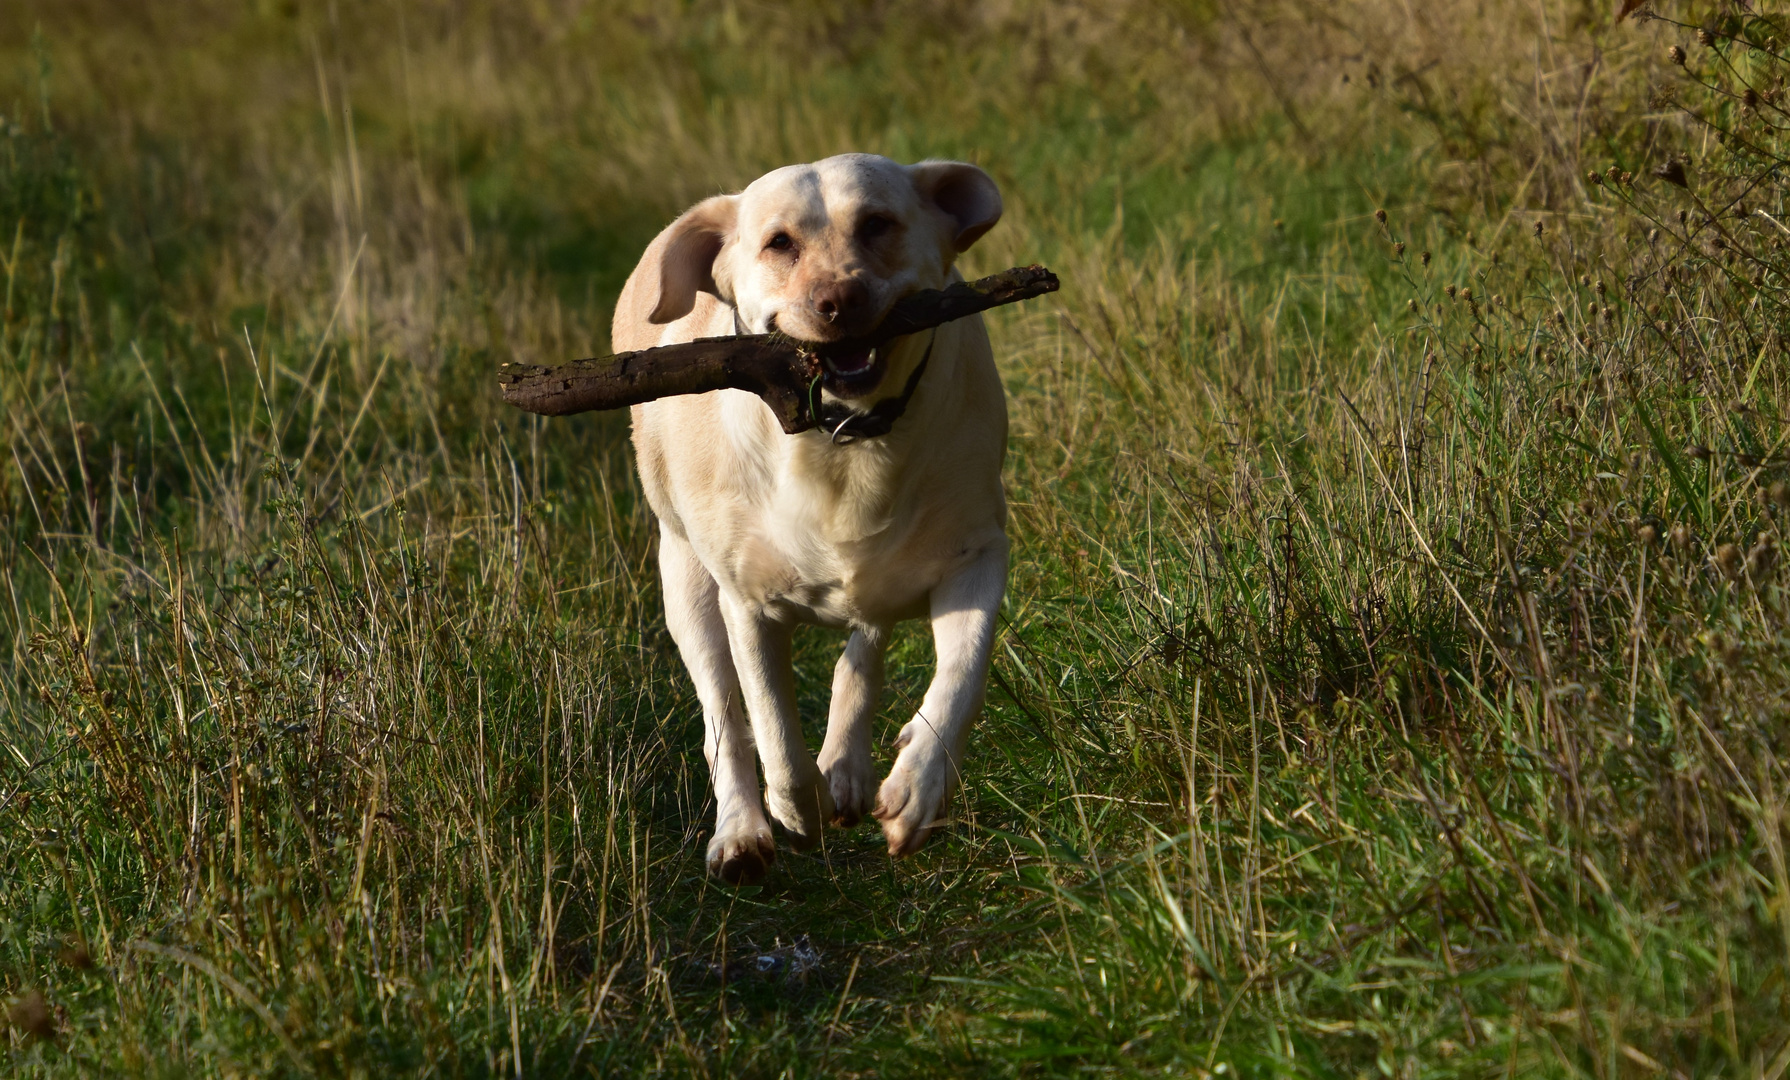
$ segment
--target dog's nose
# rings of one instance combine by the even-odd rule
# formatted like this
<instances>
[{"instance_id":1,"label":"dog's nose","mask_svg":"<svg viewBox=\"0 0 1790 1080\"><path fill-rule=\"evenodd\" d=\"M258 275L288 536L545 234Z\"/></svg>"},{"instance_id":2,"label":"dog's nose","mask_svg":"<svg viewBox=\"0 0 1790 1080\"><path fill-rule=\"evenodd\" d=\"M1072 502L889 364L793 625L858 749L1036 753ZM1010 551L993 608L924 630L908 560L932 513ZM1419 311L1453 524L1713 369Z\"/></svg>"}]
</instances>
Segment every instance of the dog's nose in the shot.
<instances>
[{"instance_id":1,"label":"dog's nose","mask_svg":"<svg viewBox=\"0 0 1790 1080\"><path fill-rule=\"evenodd\" d=\"M810 301L814 311L830 322L853 316L867 305L869 298L868 289L859 280L847 278L815 286L811 293Z\"/></svg>"}]
</instances>

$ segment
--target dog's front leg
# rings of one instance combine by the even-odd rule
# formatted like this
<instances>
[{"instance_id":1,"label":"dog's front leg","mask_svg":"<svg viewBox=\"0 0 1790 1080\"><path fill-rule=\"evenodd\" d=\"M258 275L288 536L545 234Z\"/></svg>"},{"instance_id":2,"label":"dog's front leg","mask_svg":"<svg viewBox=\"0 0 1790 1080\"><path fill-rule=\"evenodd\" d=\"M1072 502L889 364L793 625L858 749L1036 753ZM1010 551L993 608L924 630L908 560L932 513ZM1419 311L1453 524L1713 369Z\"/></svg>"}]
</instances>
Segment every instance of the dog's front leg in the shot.
<instances>
[{"instance_id":1,"label":"dog's front leg","mask_svg":"<svg viewBox=\"0 0 1790 1080\"><path fill-rule=\"evenodd\" d=\"M742 713L740 686L731 657L727 631L720 609L718 585L699 560L686 539L661 526L660 563L668 625L702 703L705 725L704 752L710 766L717 806L716 830L707 850L708 870L732 884L752 884L762 879L774 857L774 844L760 795L750 729Z\"/></svg>"},{"instance_id":2,"label":"dog's front leg","mask_svg":"<svg viewBox=\"0 0 1790 1080\"><path fill-rule=\"evenodd\" d=\"M803 740L795 703L791 657L792 628L722 594L722 612L766 782L768 811L791 835L791 846L804 851L818 842L823 824L834 815L831 795Z\"/></svg>"},{"instance_id":3,"label":"dog's front leg","mask_svg":"<svg viewBox=\"0 0 1790 1080\"><path fill-rule=\"evenodd\" d=\"M900 754L879 791L874 815L881 820L891 856L910 855L925 841L949 793L957 782L969 722L982 705L994 634L1007 572L1005 538L958 572L940 583L931 593L930 604L937 659L936 672L916 716L903 729L895 742Z\"/></svg>"},{"instance_id":4,"label":"dog's front leg","mask_svg":"<svg viewBox=\"0 0 1790 1080\"><path fill-rule=\"evenodd\" d=\"M833 823L853 827L870 811L874 784L869 733L884 679L884 660L888 642L888 629L879 625L856 628L835 668L827 730L817 764L827 781L835 809Z\"/></svg>"}]
</instances>

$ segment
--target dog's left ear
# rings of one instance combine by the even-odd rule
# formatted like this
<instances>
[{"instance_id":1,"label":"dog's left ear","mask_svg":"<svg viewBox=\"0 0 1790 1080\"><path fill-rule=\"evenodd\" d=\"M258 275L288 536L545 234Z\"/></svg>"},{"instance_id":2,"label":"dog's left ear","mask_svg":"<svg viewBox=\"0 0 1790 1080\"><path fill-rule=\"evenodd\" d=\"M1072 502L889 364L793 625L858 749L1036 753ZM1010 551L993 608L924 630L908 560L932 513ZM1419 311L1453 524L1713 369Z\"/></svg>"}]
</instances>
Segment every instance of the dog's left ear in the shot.
<instances>
[{"instance_id":1,"label":"dog's left ear","mask_svg":"<svg viewBox=\"0 0 1790 1080\"><path fill-rule=\"evenodd\" d=\"M676 321L691 312L698 291L720 295L714 276L714 265L735 225L737 218L737 197L724 195L709 198L688 210L668 228L659 268L660 294L648 321L654 325Z\"/></svg>"},{"instance_id":2,"label":"dog's left ear","mask_svg":"<svg viewBox=\"0 0 1790 1080\"><path fill-rule=\"evenodd\" d=\"M914 186L920 197L938 207L955 222L957 231L952 239L952 248L960 253L968 249L997 223L1003 212L1002 198L993 180L980 168L967 163L947 161L926 161L909 167Z\"/></svg>"}]
</instances>

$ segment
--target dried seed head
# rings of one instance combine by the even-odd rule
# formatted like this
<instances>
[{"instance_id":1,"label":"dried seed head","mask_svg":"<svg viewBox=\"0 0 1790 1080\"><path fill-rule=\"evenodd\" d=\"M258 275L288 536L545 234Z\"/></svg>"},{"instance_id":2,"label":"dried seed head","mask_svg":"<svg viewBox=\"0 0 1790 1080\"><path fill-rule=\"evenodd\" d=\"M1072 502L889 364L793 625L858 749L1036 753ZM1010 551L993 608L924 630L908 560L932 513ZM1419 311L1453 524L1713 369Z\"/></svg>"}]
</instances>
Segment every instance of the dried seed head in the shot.
<instances>
[{"instance_id":1,"label":"dried seed head","mask_svg":"<svg viewBox=\"0 0 1790 1080\"><path fill-rule=\"evenodd\" d=\"M1715 38L1709 30L1700 28L1697 32L1697 39L1700 44L1705 47L1713 47L1715 43Z\"/></svg>"},{"instance_id":2,"label":"dried seed head","mask_svg":"<svg viewBox=\"0 0 1790 1080\"><path fill-rule=\"evenodd\" d=\"M1630 186L1633 182L1633 173L1629 171L1623 171L1620 177L1620 183L1625 186Z\"/></svg>"},{"instance_id":3,"label":"dried seed head","mask_svg":"<svg viewBox=\"0 0 1790 1080\"><path fill-rule=\"evenodd\" d=\"M1533 226L1533 231L1535 236L1538 237L1542 236L1544 232L1544 224L1540 221L1536 221Z\"/></svg>"},{"instance_id":4,"label":"dried seed head","mask_svg":"<svg viewBox=\"0 0 1790 1080\"><path fill-rule=\"evenodd\" d=\"M1714 554L1714 560L1721 573L1730 579L1737 579L1744 569L1744 556L1739 545L1730 542L1719 545Z\"/></svg>"},{"instance_id":5,"label":"dried seed head","mask_svg":"<svg viewBox=\"0 0 1790 1080\"><path fill-rule=\"evenodd\" d=\"M1431 260L1431 253L1426 250L1420 252L1420 260L1423 266L1427 267Z\"/></svg>"},{"instance_id":6,"label":"dried seed head","mask_svg":"<svg viewBox=\"0 0 1790 1080\"><path fill-rule=\"evenodd\" d=\"M1659 539L1659 531L1655 525L1643 523L1635 531L1635 540L1643 546L1651 546Z\"/></svg>"},{"instance_id":7,"label":"dried seed head","mask_svg":"<svg viewBox=\"0 0 1790 1080\"><path fill-rule=\"evenodd\" d=\"M10 1025L36 1040L48 1040L55 1035L55 1020L41 990L33 989L11 1003L7 1009L7 1019Z\"/></svg>"},{"instance_id":8,"label":"dried seed head","mask_svg":"<svg viewBox=\"0 0 1790 1080\"><path fill-rule=\"evenodd\" d=\"M1620 180L1622 173L1618 166L1610 165L1605 173L1605 179L1612 183L1616 183Z\"/></svg>"},{"instance_id":9,"label":"dried seed head","mask_svg":"<svg viewBox=\"0 0 1790 1080\"><path fill-rule=\"evenodd\" d=\"M94 966L94 962L88 949L78 943L66 942L57 950L57 960L65 966L78 970L88 970Z\"/></svg>"},{"instance_id":10,"label":"dried seed head","mask_svg":"<svg viewBox=\"0 0 1790 1080\"><path fill-rule=\"evenodd\" d=\"M1460 291L1459 295L1462 300L1471 302L1473 299L1472 289L1463 287Z\"/></svg>"},{"instance_id":11,"label":"dried seed head","mask_svg":"<svg viewBox=\"0 0 1790 1080\"><path fill-rule=\"evenodd\" d=\"M1383 209L1377 209L1374 213L1374 217L1377 223L1381 225L1386 225L1388 218L1387 212Z\"/></svg>"},{"instance_id":12,"label":"dried seed head","mask_svg":"<svg viewBox=\"0 0 1790 1080\"><path fill-rule=\"evenodd\" d=\"M1688 224L1689 212L1681 208L1678 212L1678 220L1681 226Z\"/></svg>"},{"instance_id":13,"label":"dried seed head","mask_svg":"<svg viewBox=\"0 0 1790 1080\"><path fill-rule=\"evenodd\" d=\"M1672 546L1681 552L1686 551L1693 543L1693 535L1688 526L1681 522L1673 525L1669 532L1669 539Z\"/></svg>"},{"instance_id":14,"label":"dried seed head","mask_svg":"<svg viewBox=\"0 0 1790 1080\"><path fill-rule=\"evenodd\" d=\"M1417 313L1419 309L1415 299L1409 299L1407 302L1408 311L1413 314Z\"/></svg>"},{"instance_id":15,"label":"dried seed head","mask_svg":"<svg viewBox=\"0 0 1790 1080\"><path fill-rule=\"evenodd\" d=\"M1395 242L1393 245L1393 249L1396 256L1402 257L1406 246L1404 242Z\"/></svg>"},{"instance_id":16,"label":"dried seed head","mask_svg":"<svg viewBox=\"0 0 1790 1080\"><path fill-rule=\"evenodd\" d=\"M1756 583L1763 583L1775 570L1778 554L1776 544L1768 537L1761 537L1747 555L1746 569L1749 577Z\"/></svg>"},{"instance_id":17,"label":"dried seed head","mask_svg":"<svg viewBox=\"0 0 1790 1080\"><path fill-rule=\"evenodd\" d=\"M1452 284L1448 284L1445 288L1445 293L1450 299L1454 299L1457 294L1457 290L1456 286Z\"/></svg>"},{"instance_id":18,"label":"dried seed head","mask_svg":"<svg viewBox=\"0 0 1790 1080\"><path fill-rule=\"evenodd\" d=\"M1683 49L1676 45L1672 45L1667 51L1667 57L1670 63L1681 66L1685 64L1686 55Z\"/></svg>"},{"instance_id":19,"label":"dried seed head","mask_svg":"<svg viewBox=\"0 0 1790 1080\"><path fill-rule=\"evenodd\" d=\"M1587 180L1594 186L1600 186L1603 182L1603 175L1597 172L1593 171L1587 174Z\"/></svg>"},{"instance_id":20,"label":"dried seed head","mask_svg":"<svg viewBox=\"0 0 1790 1080\"><path fill-rule=\"evenodd\" d=\"M1756 109L1760 100L1759 94L1753 89L1749 87L1742 93L1742 101L1744 106L1749 109Z\"/></svg>"},{"instance_id":21,"label":"dried seed head","mask_svg":"<svg viewBox=\"0 0 1790 1080\"><path fill-rule=\"evenodd\" d=\"M1687 456L1699 461L1707 461L1711 459L1712 455L1711 451L1706 447L1699 444L1690 444L1684 449Z\"/></svg>"},{"instance_id":22,"label":"dried seed head","mask_svg":"<svg viewBox=\"0 0 1790 1080\"><path fill-rule=\"evenodd\" d=\"M1659 230L1656 228L1649 229L1648 238L1650 244L1657 244L1659 237Z\"/></svg>"}]
</instances>

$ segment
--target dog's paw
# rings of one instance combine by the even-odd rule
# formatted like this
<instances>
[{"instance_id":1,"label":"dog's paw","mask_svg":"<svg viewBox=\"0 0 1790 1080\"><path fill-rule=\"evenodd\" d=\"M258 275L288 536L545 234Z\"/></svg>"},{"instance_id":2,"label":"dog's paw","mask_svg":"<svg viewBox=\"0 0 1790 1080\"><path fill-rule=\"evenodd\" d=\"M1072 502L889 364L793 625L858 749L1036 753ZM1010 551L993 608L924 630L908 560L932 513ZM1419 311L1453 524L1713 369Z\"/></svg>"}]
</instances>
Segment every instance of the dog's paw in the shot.
<instances>
[{"instance_id":1,"label":"dog's paw","mask_svg":"<svg viewBox=\"0 0 1790 1080\"><path fill-rule=\"evenodd\" d=\"M824 752L819 763L820 770L830 792L834 809L830 819L831 824L848 828L856 826L870 811L874 782L871 762L867 752L862 754L845 753L830 761Z\"/></svg>"},{"instance_id":2,"label":"dog's paw","mask_svg":"<svg viewBox=\"0 0 1790 1080\"><path fill-rule=\"evenodd\" d=\"M899 858L913 853L923 845L937 821L950 785L950 763L947 755L917 746L908 746L901 754L879 790L873 815L881 821L890 856Z\"/></svg>"},{"instance_id":3,"label":"dog's paw","mask_svg":"<svg viewBox=\"0 0 1790 1080\"><path fill-rule=\"evenodd\" d=\"M723 831L719 829L708 845L707 864L710 874L734 886L759 884L774 861L775 850L770 828L761 824L754 828L739 828Z\"/></svg>"},{"instance_id":4,"label":"dog's paw","mask_svg":"<svg viewBox=\"0 0 1790 1080\"><path fill-rule=\"evenodd\" d=\"M819 843L824 824L835 815L835 806L827 780L816 770L808 781L781 790L773 788L767 792L767 808L770 814L789 834L790 847L797 851L806 851Z\"/></svg>"}]
</instances>

